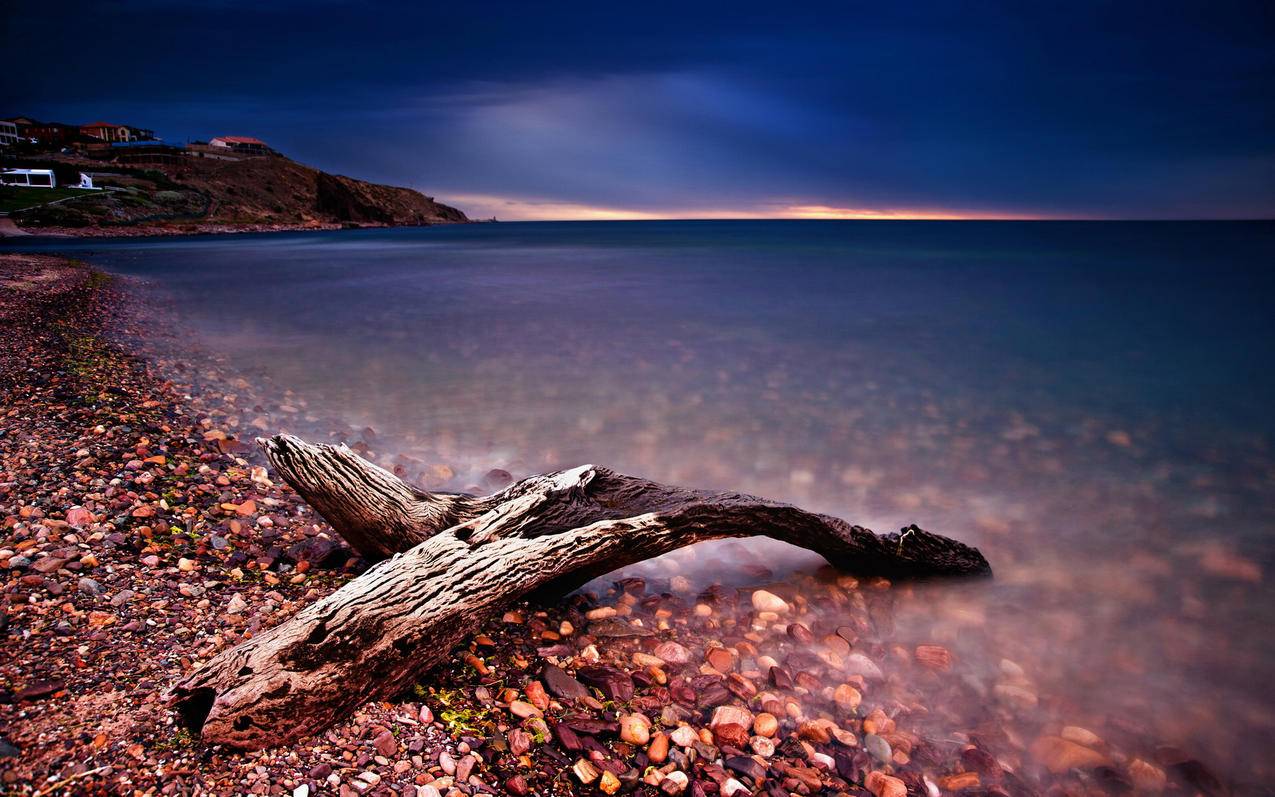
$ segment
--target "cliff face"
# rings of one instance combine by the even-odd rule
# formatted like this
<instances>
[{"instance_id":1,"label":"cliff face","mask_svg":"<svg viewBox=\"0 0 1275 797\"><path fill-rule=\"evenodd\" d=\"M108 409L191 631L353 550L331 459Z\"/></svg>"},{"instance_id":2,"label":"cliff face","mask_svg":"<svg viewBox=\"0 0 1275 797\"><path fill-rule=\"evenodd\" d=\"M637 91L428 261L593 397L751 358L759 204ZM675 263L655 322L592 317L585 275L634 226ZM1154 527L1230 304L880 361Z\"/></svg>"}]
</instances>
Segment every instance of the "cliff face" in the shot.
<instances>
[{"instance_id":1,"label":"cliff face","mask_svg":"<svg viewBox=\"0 0 1275 797\"><path fill-rule=\"evenodd\" d=\"M341 176L318 172L316 176L316 191L315 208L318 213L339 222L369 223L395 225L469 221L463 213L457 209L437 202L411 189L380 185Z\"/></svg>"},{"instance_id":2,"label":"cliff face","mask_svg":"<svg viewBox=\"0 0 1275 797\"><path fill-rule=\"evenodd\" d=\"M212 197L214 205L207 220L211 222L277 223L292 224L319 223L401 225L464 222L469 220L460 210L437 202L412 189L380 185L342 176L328 174L280 157L269 157L234 162L194 159L173 171L174 179Z\"/></svg>"}]
</instances>

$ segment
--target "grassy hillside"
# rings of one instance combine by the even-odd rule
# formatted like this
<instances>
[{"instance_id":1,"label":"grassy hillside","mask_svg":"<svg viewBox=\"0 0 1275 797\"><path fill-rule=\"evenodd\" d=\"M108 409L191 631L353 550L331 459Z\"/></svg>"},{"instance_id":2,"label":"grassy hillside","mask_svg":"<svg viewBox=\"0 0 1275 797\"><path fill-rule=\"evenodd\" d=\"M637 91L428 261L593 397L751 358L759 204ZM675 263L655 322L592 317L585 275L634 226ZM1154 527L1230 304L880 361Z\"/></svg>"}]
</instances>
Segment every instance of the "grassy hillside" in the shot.
<instances>
[{"instance_id":1,"label":"grassy hillside","mask_svg":"<svg viewBox=\"0 0 1275 797\"><path fill-rule=\"evenodd\" d=\"M5 186L0 186L0 212L13 212L73 197L92 194L94 192L73 188L36 188Z\"/></svg>"}]
</instances>

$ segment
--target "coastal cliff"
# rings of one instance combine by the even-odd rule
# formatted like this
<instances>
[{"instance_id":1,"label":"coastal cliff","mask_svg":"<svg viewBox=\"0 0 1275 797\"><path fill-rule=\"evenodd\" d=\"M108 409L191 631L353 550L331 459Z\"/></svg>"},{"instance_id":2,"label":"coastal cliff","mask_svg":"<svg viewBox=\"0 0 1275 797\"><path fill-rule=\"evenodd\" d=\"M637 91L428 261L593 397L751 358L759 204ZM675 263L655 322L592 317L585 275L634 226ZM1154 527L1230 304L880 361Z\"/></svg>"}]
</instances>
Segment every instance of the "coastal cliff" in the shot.
<instances>
[{"instance_id":1,"label":"coastal cliff","mask_svg":"<svg viewBox=\"0 0 1275 797\"><path fill-rule=\"evenodd\" d=\"M104 190L76 192L56 203L13 208L10 217L17 227L30 233L87 236L143 235L381 226L413 226L470 221L463 212L409 188L381 185L344 176L330 174L279 156L231 160L189 157L169 165L122 166L63 160L53 163L61 170L91 172L97 187ZM4 188L6 204L21 203L40 189Z\"/></svg>"}]
</instances>

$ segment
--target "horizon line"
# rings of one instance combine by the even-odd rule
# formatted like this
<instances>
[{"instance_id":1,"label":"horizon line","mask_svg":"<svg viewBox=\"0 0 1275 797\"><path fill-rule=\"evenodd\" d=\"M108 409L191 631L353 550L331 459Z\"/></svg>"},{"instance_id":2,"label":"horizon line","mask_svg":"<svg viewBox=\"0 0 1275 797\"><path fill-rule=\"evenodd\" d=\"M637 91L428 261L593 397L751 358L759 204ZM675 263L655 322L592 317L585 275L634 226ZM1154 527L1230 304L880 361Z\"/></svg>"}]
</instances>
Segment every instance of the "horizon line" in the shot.
<instances>
[{"instance_id":1,"label":"horizon line","mask_svg":"<svg viewBox=\"0 0 1275 797\"><path fill-rule=\"evenodd\" d=\"M1275 221L1275 216L1200 217L1196 216L1113 216L999 209L975 209L907 206L903 207L836 206L790 198L781 198L758 203L751 207L710 209L680 208L658 211L581 203L541 197L527 197L444 191L435 194L436 200L460 208L471 220L524 221L723 221L778 220L879 221L1259 221Z\"/></svg>"}]
</instances>

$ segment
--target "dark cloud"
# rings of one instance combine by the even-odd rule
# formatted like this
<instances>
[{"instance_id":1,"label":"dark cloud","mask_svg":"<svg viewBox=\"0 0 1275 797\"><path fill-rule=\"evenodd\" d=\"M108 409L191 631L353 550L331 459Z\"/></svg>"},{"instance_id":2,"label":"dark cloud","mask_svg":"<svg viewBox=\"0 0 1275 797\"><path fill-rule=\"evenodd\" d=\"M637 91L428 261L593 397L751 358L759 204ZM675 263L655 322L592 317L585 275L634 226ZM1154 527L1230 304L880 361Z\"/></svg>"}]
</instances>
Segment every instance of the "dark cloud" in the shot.
<instances>
[{"instance_id":1,"label":"dark cloud","mask_svg":"<svg viewBox=\"0 0 1275 797\"><path fill-rule=\"evenodd\" d=\"M117 117L179 139L229 132L260 135L295 157L319 166L488 204L492 197L652 212L772 211L791 206L939 209L1097 216L1275 216L1275 28L1270 4L983 4L539 4L223 3L22 3L2 11L7 48L6 103L14 112L67 120Z\"/></svg>"}]
</instances>

